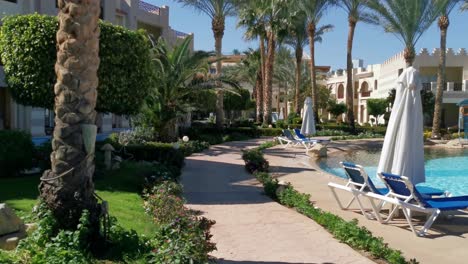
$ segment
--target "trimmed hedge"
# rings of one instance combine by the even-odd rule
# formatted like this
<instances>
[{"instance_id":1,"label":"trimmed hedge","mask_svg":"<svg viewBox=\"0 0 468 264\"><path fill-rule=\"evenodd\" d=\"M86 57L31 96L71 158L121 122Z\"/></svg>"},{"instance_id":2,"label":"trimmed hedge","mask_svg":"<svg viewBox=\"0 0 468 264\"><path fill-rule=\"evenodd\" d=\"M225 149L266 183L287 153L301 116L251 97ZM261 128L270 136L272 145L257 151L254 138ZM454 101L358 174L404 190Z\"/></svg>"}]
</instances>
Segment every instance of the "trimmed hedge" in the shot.
<instances>
[{"instance_id":1,"label":"trimmed hedge","mask_svg":"<svg viewBox=\"0 0 468 264\"><path fill-rule=\"evenodd\" d=\"M31 168L33 159L34 147L31 137L29 133L23 131L5 130L0 130L0 166L1 170L0 177L5 177L17 175L22 170Z\"/></svg>"},{"instance_id":2,"label":"trimmed hedge","mask_svg":"<svg viewBox=\"0 0 468 264\"><path fill-rule=\"evenodd\" d=\"M173 144L169 143L151 142L143 144L134 144L128 145L124 147L124 153L131 157L133 159L139 161L155 161L165 165L179 167L179 168L184 166L184 160L185 156L183 150L174 148ZM115 145L113 146L117 149L121 148L121 146Z\"/></svg>"},{"instance_id":3,"label":"trimmed hedge","mask_svg":"<svg viewBox=\"0 0 468 264\"><path fill-rule=\"evenodd\" d=\"M56 17L36 14L24 15L7 16L2 20L3 24L0 30L0 56L3 63L8 86L14 99L21 104L52 109L54 104L54 85L56 81L54 66L57 58L56 41L56 34L58 27L58 21ZM96 109L101 112L109 112L129 115L138 113L151 85L153 77L153 71L151 66L150 43L144 31L133 31L101 21L100 26L100 66L98 71L99 83Z\"/></svg>"}]
</instances>

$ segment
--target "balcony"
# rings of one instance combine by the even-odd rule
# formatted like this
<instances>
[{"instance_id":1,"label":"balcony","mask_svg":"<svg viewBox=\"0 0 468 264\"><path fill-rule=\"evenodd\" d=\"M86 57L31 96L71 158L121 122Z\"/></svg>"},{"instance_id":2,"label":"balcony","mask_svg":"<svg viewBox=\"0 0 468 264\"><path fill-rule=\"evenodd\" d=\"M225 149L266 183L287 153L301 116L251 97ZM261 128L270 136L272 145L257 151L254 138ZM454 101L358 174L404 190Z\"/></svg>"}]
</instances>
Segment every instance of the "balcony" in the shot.
<instances>
[{"instance_id":1,"label":"balcony","mask_svg":"<svg viewBox=\"0 0 468 264\"><path fill-rule=\"evenodd\" d=\"M370 97L371 93L371 91L362 91L361 93L361 97Z\"/></svg>"}]
</instances>

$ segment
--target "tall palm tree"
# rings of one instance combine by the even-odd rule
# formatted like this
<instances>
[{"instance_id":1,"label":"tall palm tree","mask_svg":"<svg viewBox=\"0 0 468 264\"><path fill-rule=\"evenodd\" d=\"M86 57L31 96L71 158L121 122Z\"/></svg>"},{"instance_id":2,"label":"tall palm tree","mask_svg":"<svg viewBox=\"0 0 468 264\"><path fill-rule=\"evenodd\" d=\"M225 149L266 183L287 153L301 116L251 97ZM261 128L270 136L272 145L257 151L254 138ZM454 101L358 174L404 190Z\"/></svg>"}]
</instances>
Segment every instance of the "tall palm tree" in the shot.
<instances>
[{"instance_id":1,"label":"tall palm tree","mask_svg":"<svg viewBox=\"0 0 468 264\"><path fill-rule=\"evenodd\" d=\"M413 0L409 1L405 0L369 0L368 7L376 13L372 17L376 24L382 26L385 31L392 33L405 44L404 57L407 67L412 66L415 58L415 45L424 32L428 29L435 20L440 12L435 0Z\"/></svg>"},{"instance_id":2,"label":"tall palm tree","mask_svg":"<svg viewBox=\"0 0 468 264\"><path fill-rule=\"evenodd\" d=\"M92 179L94 171L94 145L96 133L95 119L96 115L95 107L96 103L98 79L97 72L100 62L98 53L99 45L99 29L98 24L100 9L100 0L85 1L69 0L59 0L59 28L57 34L57 44L58 49L56 67L57 82L55 86L55 125L52 143L51 165L53 169L45 171L42 177L40 186L41 198L52 212L60 227L67 229L75 229L83 210L88 210L90 214L90 222L95 235L99 229L99 218L100 208L94 195L94 187Z\"/></svg>"},{"instance_id":3,"label":"tall palm tree","mask_svg":"<svg viewBox=\"0 0 468 264\"><path fill-rule=\"evenodd\" d=\"M464 11L468 10L468 0L464 0L464 1L460 8L462 10L460 11Z\"/></svg>"},{"instance_id":4,"label":"tall palm tree","mask_svg":"<svg viewBox=\"0 0 468 264\"><path fill-rule=\"evenodd\" d=\"M437 89L435 99L434 114L433 119L432 134L431 138L440 139L441 135L440 131L443 93L443 89L446 84L446 49L447 31L450 23L449 18L449 14L460 1L458 0L438 0L438 4L441 5L441 10L440 15L438 20L438 24L440 31L440 52L438 69L437 80Z\"/></svg>"},{"instance_id":5,"label":"tall palm tree","mask_svg":"<svg viewBox=\"0 0 468 264\"><path fill-rule=\"evenodd\" d=\"M374 22L371 15L366 12L367 5L366 7L367 0L338 0L337 4L341 7L347 12L348 16L348 28L347 51L347 74L346 97L347 113L346 115L348 123L354 132L355 127L355 123L353 97L353 75L352 52L354 35L356 26L359 21L370 23Z\"/></svg>"},{"instance_id":6,"label":"tall palm tree","mask_svg":"<svg viewBox=\"0 0 468 264\"><path fill-rule=\"evenodd\" d=\"M222 70L221 55L222 57L222 39L224 35L225 25L225 19L227 16L231 16L235 15L235 6L233 0L176 0L186 6L189 6L209 16L212 20L212 29L215 40L215 48L217 60L216 63L216 71L219 76ZM224 118L223 99L223 93L221 88L217 92L216 115L216 123L217 127L222 127Z\"/></svg>"},{"instance_id":7,"label":"tall palm tree","mask_svg":"<svg viewBox=\"0 0 468 264\"><path fill-rule=\"evenodd\" d=\"M285 43L291 46L295 51L296 68L295 75L295 82L294 105L294 111L299 114L300 112L301 106L299 98L300 98L300 93L302 76L301 75L302 71L301 66L302 68L303 47L308 43L308 34L306 30L306 19L299 12L299 16L294 18L290 26L289 30L290 34L285 39ZM317 42L322 42L323 38L323 34L332 30L334 25L327 24L319 27L315 32L314 41Z\"/></svg>"},{"instance_id":8,"label":"tall palm tree","mask_svg":"<svg viewBox=\"0 0 468 264\"><path fill-rule=\"evenodd\" d=\"M266 19L264 11L267 7L269 1L250 1L236 1L238 17L238 27L242 27L246 29L245 36L244 34L245 39L250 40L259 39L260 65L260 73L261 81L259 86L256 86L256 122L263 122L264 98L265 75L266 55L266 50L265 46L266 38Z\"/></svg>"},{"instance_id":9,"label":"tall palm tree","mask_svg":"<svg viewBox=\"0 0 468 264\"><path fill-rule=\"evenodd\" d=\"M328 0L315 0L311 1L298 1L298 5L300 9L305 15L307 23L307 31L309 40L310 54L311 60L310 67L312 94L313 105L315 116L318 117L318 107L317 88L316 81L315 58L315 37L317 30L317 26L320 20L323 16L327 9L332 5L334 1Z\"/></svg>"}]
</instances>

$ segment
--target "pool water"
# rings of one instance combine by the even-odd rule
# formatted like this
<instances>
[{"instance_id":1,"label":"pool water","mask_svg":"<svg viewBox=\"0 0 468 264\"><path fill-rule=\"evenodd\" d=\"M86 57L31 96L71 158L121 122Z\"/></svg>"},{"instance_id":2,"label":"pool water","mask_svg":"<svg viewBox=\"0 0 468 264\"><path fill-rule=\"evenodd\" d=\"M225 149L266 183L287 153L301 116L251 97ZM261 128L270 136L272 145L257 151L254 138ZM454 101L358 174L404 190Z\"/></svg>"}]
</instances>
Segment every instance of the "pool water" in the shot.
<instances>
[{"instance_id":1,"label":"pool water","mask_svg":"<svg viewBox=\"0 0 468 264\"><path fill-rule=\"evenodd\" d=\"M427 148L425 151L425 160L426 182L417 185L434 187L449 191L455 196L462 195L468 195L468 149L431 149ZM338 162L345 161L352 162L363 166L368 174L372 179L375 184L379 187L385 186L376 176L378 163L380 156L380 149L376 150L361 150L349 152L345 152L325 158L321 159L319 163L320 168L339 177L346 178L344 171Z\"/></svg>"}]
</instances>

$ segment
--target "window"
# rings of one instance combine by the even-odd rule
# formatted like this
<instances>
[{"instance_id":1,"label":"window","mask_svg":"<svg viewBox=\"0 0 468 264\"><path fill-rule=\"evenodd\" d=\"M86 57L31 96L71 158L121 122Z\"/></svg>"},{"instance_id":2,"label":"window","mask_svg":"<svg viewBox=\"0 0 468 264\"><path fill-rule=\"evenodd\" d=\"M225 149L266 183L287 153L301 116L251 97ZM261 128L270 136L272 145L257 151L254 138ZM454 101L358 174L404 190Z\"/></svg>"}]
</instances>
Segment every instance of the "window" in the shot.
<instances>
[{"instance_id":1,"label":"window","mask_svg":"<svg viewBox=\"0 0 468 264\"><path fill-rule=\"evenodd\" d=\"M125 26L125 16L117 14L116 17L116 24L121 26Z\"/></svg>"},{"instance_id":2,"label":"window","mask_svg":"<svg viewBox=\"0 0 468 264\"><path fill-rule=\"evenodd\" d=\"M4 1L13 3L17 3L17 0L2 0Z\"/></svg>"},{"instance_id":3,"label":"window","mask_svg":"<svg viewBox=\"0 0 468 264\"><path fill-rule=\"evenodd\" d=\"M338 99L343 99L344 97L344 88L343 84L340 84L338 88Z\"/></svg>"},{"instance_id":4,"label":"window","mask_svg":"<svg viewBox=\"0 0 468 264\"><path fill-rule=\"evenodd\" d=\"M374 90L377 90L378 88L378 82L376 79L374 82Z\"/></svg>"}]
</instances>

